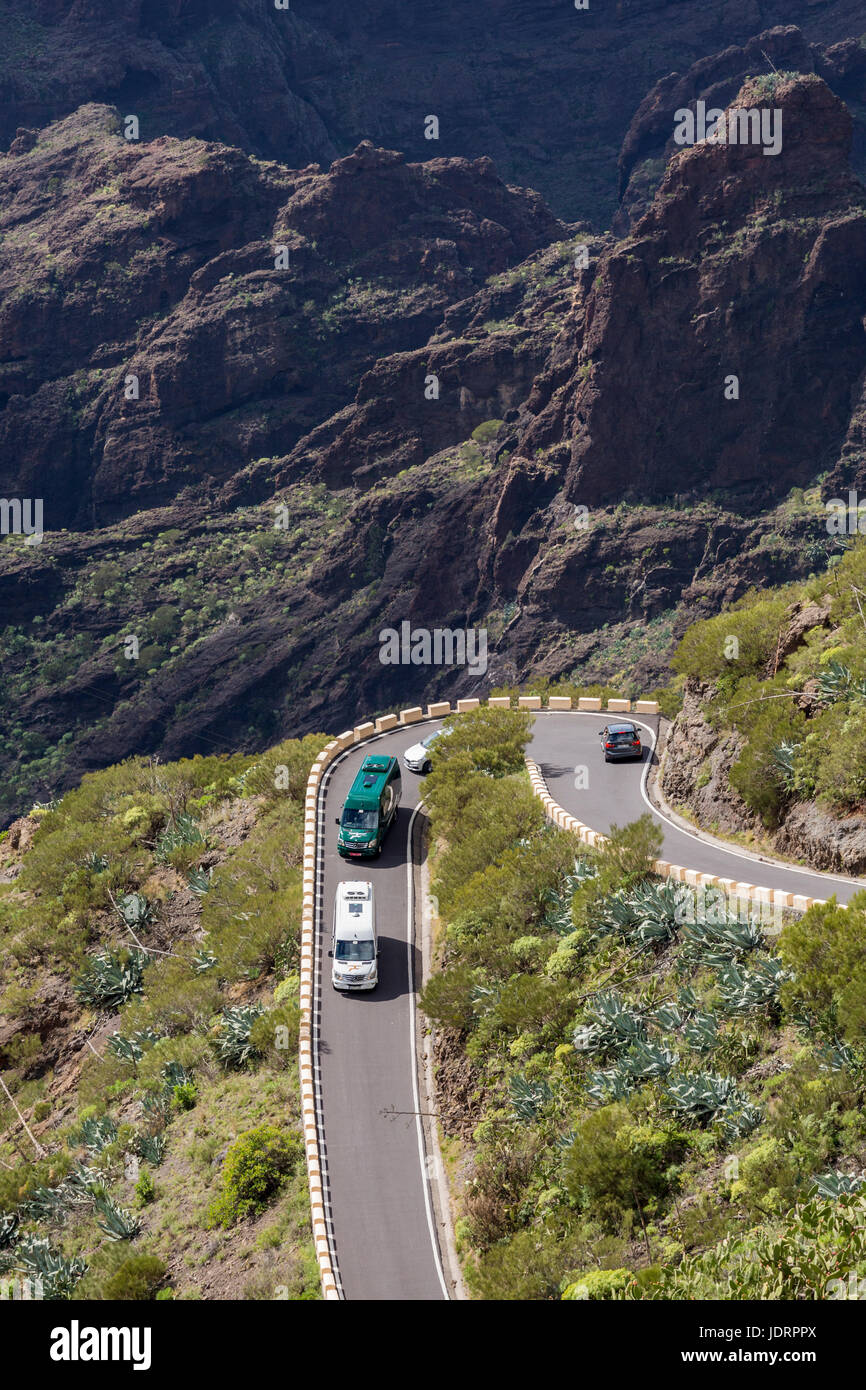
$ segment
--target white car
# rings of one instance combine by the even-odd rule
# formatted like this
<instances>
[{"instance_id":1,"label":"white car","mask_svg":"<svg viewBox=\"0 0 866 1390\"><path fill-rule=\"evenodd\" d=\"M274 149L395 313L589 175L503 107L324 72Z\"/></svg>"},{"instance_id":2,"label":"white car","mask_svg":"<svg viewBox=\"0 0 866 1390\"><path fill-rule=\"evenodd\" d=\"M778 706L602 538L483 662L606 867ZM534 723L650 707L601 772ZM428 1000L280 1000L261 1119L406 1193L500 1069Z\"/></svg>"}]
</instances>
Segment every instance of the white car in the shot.
<instances>
[{"instance_id":1,"label":"white car","mask_svg":"<svg viewBox=\"0 0 866 1390\"><path fill-rule=\"evenodd\" d=\"M332 946L332 985L337 990L366 990L375 988L378 982L378 944L373 883L365 881L345 881L338 884L335 898Z\"/></svg>"},{"instance_id":2,"label":"white car","mask_svg":"<svg viewBox=\"0 0 866 1390\"><path fill-rule=\"evenodd\" d=\"M429 750L443 731L439 729L432 732L423 740L407 749L403 756L404 763L408 770L418 773L426 773L431 770L432 764L429 755Z\"/></svg>"}]
</instances>

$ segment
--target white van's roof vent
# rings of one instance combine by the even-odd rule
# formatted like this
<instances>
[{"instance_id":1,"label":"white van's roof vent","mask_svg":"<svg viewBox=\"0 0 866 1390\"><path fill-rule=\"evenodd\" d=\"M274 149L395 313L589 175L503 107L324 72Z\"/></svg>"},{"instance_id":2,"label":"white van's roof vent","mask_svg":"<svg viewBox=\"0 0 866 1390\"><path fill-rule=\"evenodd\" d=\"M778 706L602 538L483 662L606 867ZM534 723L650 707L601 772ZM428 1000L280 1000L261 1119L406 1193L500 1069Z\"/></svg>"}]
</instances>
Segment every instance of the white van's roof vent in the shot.
<instances>
[{"instance_id":1,"label":"white van's roof vent","mask_svg":"<svg viewBox=\"0 0 866 1390\"><path fill-rule=\"evenodd\" d=\"M370 899L372 885L366 882L360 881L356 882L346 882L343 886L344 896L347 901L366 901Z\"/></svg>"}]
</instances>

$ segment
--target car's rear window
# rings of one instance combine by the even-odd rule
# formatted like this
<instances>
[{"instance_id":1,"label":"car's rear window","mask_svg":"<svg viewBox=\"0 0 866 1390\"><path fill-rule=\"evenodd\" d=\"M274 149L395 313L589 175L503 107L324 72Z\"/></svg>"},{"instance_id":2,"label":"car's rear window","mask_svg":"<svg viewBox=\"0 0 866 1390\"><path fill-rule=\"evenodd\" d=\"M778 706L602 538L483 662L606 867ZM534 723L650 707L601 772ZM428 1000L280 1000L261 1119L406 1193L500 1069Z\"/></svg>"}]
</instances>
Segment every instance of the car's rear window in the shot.
<instances>
[{"instance_id":1,"label":"car's rear window","mask_svg":"<svg viewBox=\"0 0 866 1390\"><path fill-rule=\"evenodd\" d=\"M631 743L637 735L630 731L616 731L610 733L609 741L616 743Z\"/></svg>"}]
</instances>

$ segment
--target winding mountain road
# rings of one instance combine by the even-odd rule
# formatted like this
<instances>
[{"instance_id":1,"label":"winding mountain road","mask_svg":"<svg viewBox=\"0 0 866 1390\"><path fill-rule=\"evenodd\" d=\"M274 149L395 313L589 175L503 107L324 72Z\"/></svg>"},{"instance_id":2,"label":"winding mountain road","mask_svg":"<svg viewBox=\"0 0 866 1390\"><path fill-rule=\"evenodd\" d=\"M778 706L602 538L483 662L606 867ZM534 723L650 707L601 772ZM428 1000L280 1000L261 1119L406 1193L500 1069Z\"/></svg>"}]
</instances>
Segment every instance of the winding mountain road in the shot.
<instances>
[{"instance_id":1,"label":"winding mountain road","mask_svg":"<svg viewBox=\"0 0 866 1390\"><path fill-rule=\"evenodd\" d=\"M312 1019L313 1064L329 1241L340 1296L351 1300L442 1300L455 1295L443 1256L432 1175L434 1165L425 1148L419 1068L423 1042L418 1033L415 1000L421 982L416 920L419 808L424 780L403 768L403 803L379 861L344 861L337 855L335 819L362 760L372 752L399 756L423 734L418 722L355 744L333 762L323 776L318 801L313 1014ZM652 750L642 762L605 764L597 737L609 714L537 712L528 755L539 765L554 799L582 822L603 833L649 810L664 830L664 858L700 871L736 880L750 877L763 886L847 901L861 884L804 869L780 867L740 850L709 843L673 824L650 803L645 786ZM337 882L349 878L369 878L375 883L380 946L378 989L348 996L333 990L330 981L330 921ZM650 742L654 737L650 721L639 720ZM443 721L425 720L423 733Z\"/></svg>"}]
</instances>

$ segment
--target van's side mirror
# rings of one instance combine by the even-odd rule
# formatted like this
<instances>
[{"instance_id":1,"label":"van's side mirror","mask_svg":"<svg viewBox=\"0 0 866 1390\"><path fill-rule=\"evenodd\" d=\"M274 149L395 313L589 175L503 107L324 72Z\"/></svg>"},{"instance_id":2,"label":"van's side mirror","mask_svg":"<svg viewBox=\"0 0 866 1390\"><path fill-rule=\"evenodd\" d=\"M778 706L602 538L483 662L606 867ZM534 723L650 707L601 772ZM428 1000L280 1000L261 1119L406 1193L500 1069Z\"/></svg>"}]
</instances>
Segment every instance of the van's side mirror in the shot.
<instances>
[{"instance_id":1,"label":"van's side mirror","mask_svg":"<svg viewBox=\"0 0 866 1390\"><path fill-rule=\"evenodd\" d=\"M340 823L340 817L338 816L336 817L335 818L335 822L338 826Z\"/></svg>"},{"instance_id":2,"label":"van's side mirror","mask_svg":"<svg viewBox=\"0 0 866 1390\"><path fill-rule=\"evenodd\" d=\"M328 956L332 958L334 953L333 950L329 950L328 952Z\"/></svg>"}]
</instances>

